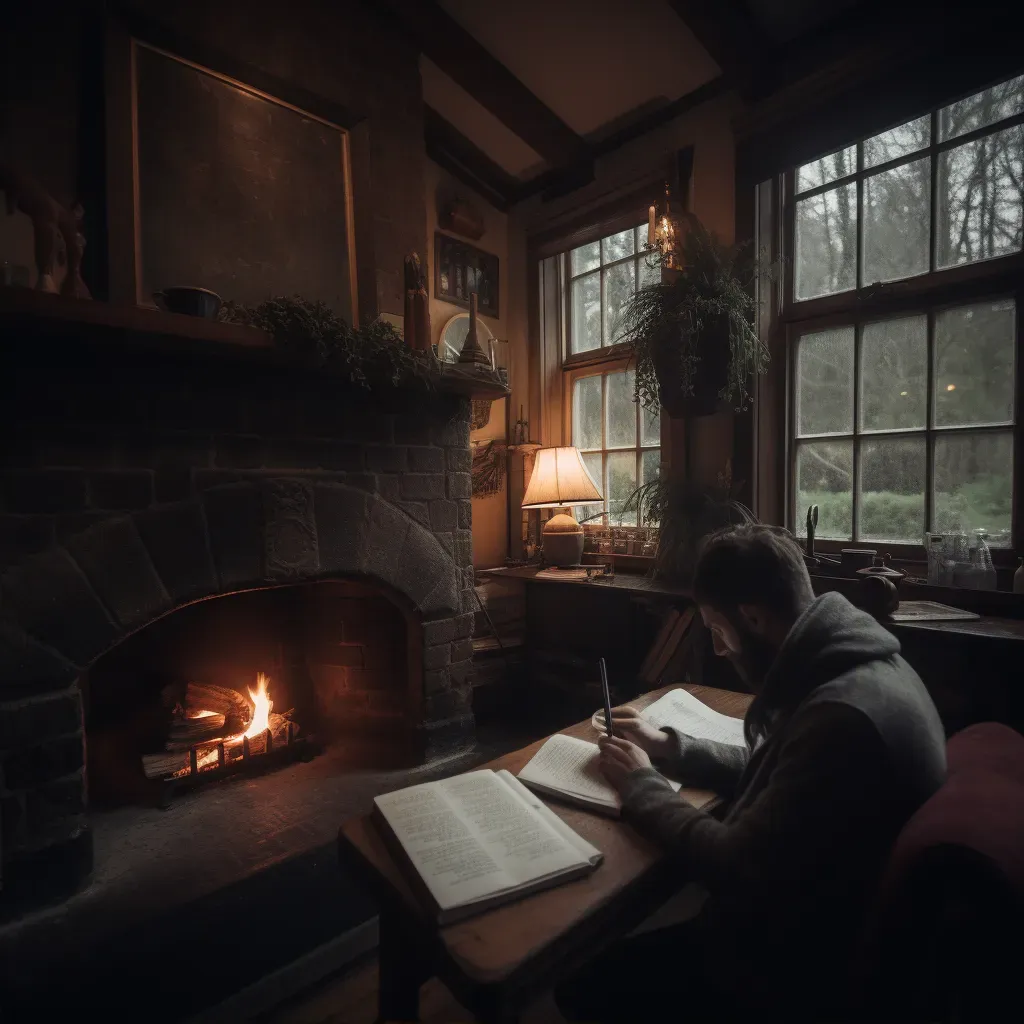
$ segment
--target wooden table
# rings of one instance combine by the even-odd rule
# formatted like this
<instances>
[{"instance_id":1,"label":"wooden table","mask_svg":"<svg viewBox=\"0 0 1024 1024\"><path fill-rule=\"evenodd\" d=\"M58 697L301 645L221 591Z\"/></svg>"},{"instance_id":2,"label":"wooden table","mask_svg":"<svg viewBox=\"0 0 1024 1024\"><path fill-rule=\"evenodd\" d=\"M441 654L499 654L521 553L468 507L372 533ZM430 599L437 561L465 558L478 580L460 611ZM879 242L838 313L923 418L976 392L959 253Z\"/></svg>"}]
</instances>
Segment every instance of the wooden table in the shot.
<instances>
[{"instance_id":1,"label":"wooden table","mask_svg":"<svg viewBox=\"0 0 1024 1024\"><path fill-rule=\"evenodd\" d=\"M385 1021L416 1020L420 985L435 974L480 1021L515 1021L524 1005L640 923L686 882L664 854L622 822L551 801L549 805L577 832L605 853L604 863L590 876L439 929L426 914L404 875L367 815L344 823L338 836L341 861L366 882L380 906L380 1019ZM697 686L685 688L719 712L741 718L751 698L747 695ZM539 748L542 740L483 766L518 773ZM711 792L683 789L683 793L695 804L711 809L718 802ZM568 734L594 741L598 736L588 720L563 731ZM666 687L629 702L643 708L674 687Z\"/></svg>"}]
</instances>

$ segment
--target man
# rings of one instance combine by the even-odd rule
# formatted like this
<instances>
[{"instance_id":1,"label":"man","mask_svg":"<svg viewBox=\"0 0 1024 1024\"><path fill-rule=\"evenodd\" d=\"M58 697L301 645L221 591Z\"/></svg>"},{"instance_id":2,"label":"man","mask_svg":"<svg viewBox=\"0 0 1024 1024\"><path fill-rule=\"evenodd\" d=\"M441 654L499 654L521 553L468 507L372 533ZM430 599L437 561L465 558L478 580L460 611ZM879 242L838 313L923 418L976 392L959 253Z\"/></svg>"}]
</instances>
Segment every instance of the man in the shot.
<instances>
[{"instance_id":1,"label":"man","mask_svg":"<svg viewBox=\"0 0 1024 1024\"><path fill-rule=\"evenodd\" d=\"M771 527L742 525L709 536L696 565L693 593L718 655L728 658L754 694L745 721L746 747L733 747L652 728L630 708L615 709L616 737L601 739L601 768L623 798L623 818L672 853L683 879L700 883L709 893L697 917L686 923L627 938L561 987L556 996L565 1015L576 1020L695 1020L738 1015L752 1020L838 1012L848 993L848 974L866 910L893 842L910 815L938 788L945 776L945 737L935 706L892 635L836 592L815 598L800 549L790 535ZM685 784L716 789L732 803L721 822L683 802L652 766L652 759Z\"/></svg>"}]
</instances>

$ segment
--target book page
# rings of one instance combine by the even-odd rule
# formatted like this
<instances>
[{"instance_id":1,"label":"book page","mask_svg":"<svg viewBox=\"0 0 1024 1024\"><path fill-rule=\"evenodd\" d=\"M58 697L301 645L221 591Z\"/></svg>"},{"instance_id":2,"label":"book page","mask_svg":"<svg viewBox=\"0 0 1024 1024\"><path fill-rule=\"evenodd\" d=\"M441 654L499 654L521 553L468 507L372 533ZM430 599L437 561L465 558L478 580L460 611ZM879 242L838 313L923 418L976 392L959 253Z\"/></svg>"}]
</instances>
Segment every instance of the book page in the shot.
<instances>
[{"instance_id":1,"label":"book page","mask_svg":"<svg viewBox=\"0 0 1024 1024\"><path fill-rule=\"evenodd\" d=\"M743 721L717 712L683 689L676 689L666 694L641 712L642 717L657 728L669 726L688 736L741 746L745 745Z\"/></svg>"},{"instance_id":2,"label":"book page","mask_svg":"<svg viewBox=\"0 0 1024 1024\"><path fill-rule=\"evenodd\" d=\"M377 797L375 803L440 907L444 909L481 898L513 884L512 880L495 858L485 849L469 827L462 821L434 783L427 783Z\"/></svg>"},{"instance_id":3,"label":"book page","mask_svg":"<svg viewBox=\"0 0 1024 1024\"><path fill-rule=\"evenodd\" d=\"M542 817L516 797L493 772L483 769L438 782L438 786L460 817L477 837L488 853L517 885L585 864L589 861Z\"/></svg>"},{"instance_id":4,"label":"book page","mask_svg":"<svg viewBox=\"0 0 1024 1024\"><path fill-rule=\"evenodd\" d=\"M602 852L582 837L567 824L538 797L520 783L516 777L506 770L500 770L496 774L499 779L504 782L519 799L547 821L551 826L585 858L592 864L599 864L603 859Z\"/></svg>"}]
</instances>

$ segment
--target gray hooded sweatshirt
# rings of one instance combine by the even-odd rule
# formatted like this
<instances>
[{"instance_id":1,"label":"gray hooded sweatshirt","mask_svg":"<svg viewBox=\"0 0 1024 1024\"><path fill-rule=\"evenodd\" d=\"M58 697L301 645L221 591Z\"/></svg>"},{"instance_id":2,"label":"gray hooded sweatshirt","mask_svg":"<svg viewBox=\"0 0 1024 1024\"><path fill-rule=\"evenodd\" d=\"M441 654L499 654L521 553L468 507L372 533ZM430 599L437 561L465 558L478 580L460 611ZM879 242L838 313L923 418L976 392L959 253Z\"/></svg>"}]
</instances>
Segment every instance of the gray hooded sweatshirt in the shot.
<instances>
[{"instance_id":1,"label":"gray hooded sweatshirt","mask_svg":"<svg viewBox=\"0 0 1024 1024\"><path fill-rule=\"evenodd\" d=\"M899 654L900 644L887 630L835 592L818 597L793 625L755 700L768 722L764 734L755 738L753 751L673 734L675 749L664 770L691 785L714 788L732 801L727 815L721 822L681 801L655 769L640 769L630 774L623 796L623 817L678 858L681 875L702 884L710 894L696 923L709 980L742 1003L785 1006L834 1004L847 983L851 957L884 862L903 824L945 779L945 736L936 708L918 676Z\"/></svg>"}]
</instances>

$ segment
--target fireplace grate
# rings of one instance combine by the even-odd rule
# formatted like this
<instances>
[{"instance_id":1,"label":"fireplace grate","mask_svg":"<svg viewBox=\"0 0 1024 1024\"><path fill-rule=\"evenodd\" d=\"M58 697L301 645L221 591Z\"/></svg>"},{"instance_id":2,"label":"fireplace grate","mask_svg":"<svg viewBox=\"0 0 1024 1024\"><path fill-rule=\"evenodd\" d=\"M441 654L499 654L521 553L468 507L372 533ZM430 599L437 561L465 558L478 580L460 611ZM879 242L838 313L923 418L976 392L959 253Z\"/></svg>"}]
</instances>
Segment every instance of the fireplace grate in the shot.
<instances>
[{"instance_id":1,"label":"fireplace grate","mask_svg":"<svg viewBox=\"0 0 1024 1024\"><path fill-rule=\"evenodd\" d=\"M322 746L314 736L300 736L294 723L288 720L283 739L275 741L271 728L254 737L243 736L240 744L222 741L193 744L188 751L188 765L178 771L158 778L161 788L161 806L168 807L177 794L238 774L259 775L296 761L309 761L321 752Z\"/></svg>"}]
</instances>

